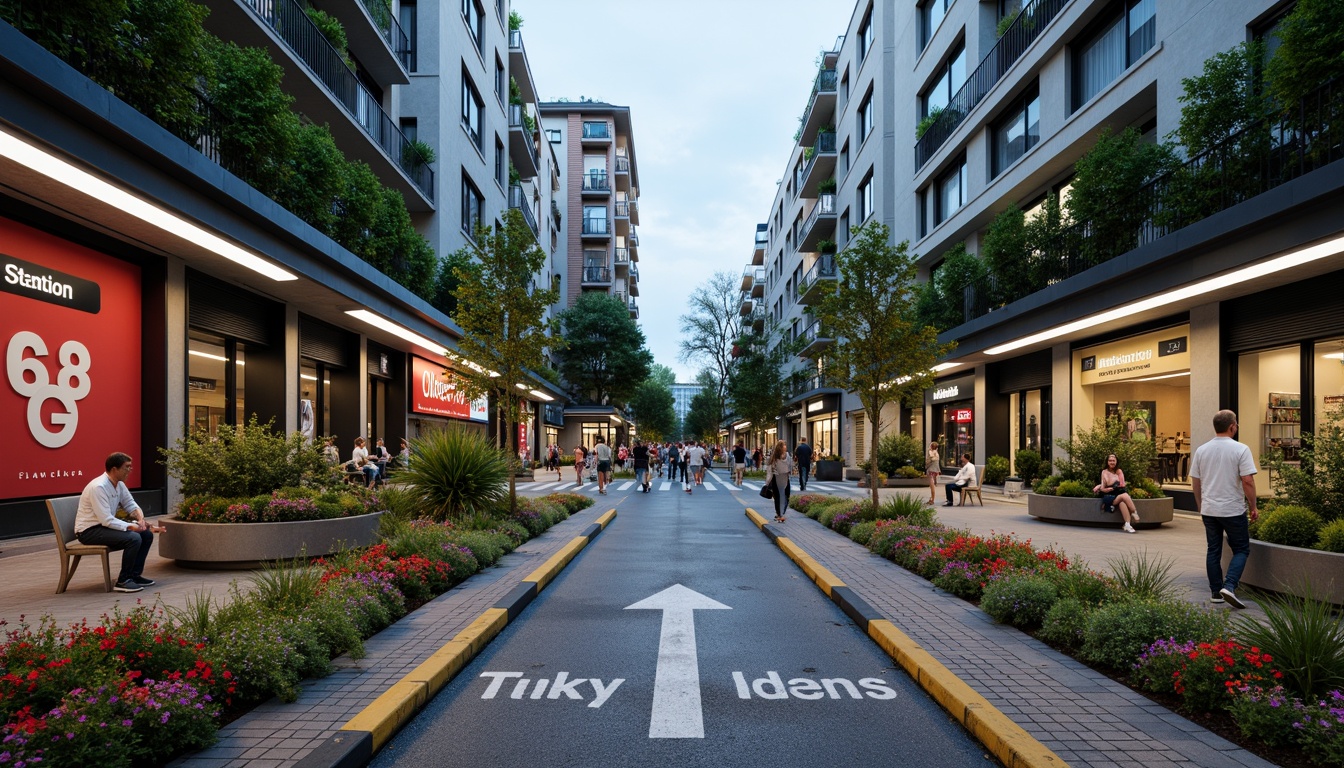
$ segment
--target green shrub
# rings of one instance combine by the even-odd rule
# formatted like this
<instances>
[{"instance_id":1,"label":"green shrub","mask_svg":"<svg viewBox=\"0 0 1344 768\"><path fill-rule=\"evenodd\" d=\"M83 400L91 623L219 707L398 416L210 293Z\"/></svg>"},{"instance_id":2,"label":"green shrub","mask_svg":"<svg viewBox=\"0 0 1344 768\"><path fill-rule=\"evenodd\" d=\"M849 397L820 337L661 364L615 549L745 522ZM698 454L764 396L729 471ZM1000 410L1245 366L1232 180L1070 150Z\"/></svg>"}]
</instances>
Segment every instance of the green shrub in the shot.
<instances>
[{"instance_id":1,"label":"green shrub","mask_svg":"<svg viewBox=\"0 0 1344 768\"><path fill-rule=\"evenodd\" d=\"M1039 633L1042 639L1068 649L1075 649L1083 643L1088 620L1095 608L1075 598L1067 597L1058 600L1046 613Z\"/></svg>"},{"instance_id":2,"label":"green shrub","mask_svg":"<svg viewBox=\"0 0 1344 768\"><path fill-rule=\"evenodd\" d=\"M896 519L913 520L918 519L924 513L933 511L932 507L920 497L901 493L893 496L871 511L873 519Z\"/></svg>"},{"instance_id":3,"label":"green shrub","mask_svg":"<svg viewBox=\"0 0 1344 768\"><path fill-rule=\"evenodd\" d=\"M506 535L501 533L491 533L484 531L466 531L457 533L454 537L460 545L465 546L470 549L482 568L494 565L505 553L513 548L512 540Z\"/></svg>"},{"instance_id":4,"label":"green shrub","mask_svg":"<svg viewBox=\"0 0 1344 768\"><path fill-rule=\"evenodd\" d=\"M246 425L220 425L214 437L204 430L193 430L177 440L174 448L159 448L169 476L179 480L183 497L202 496L237 498L269 494L280 488L299 486L328 487L338 483L337 473L325 461L319 445L296 432L287 437L272 430L273 420L261 425L253 415Z\"/></svg>"},{"instance_id":5,"label":"green shrub","mask_svg":"<svg viewBox=\"0 0 1344 768\"><path fill-rule=\"evenodd\" d=\"M1054 459L1055 468L1063 479L1083 482L1089 491L1097 482L1110 454L1116 454L1119 468L1127 478L1137 479L1146 476L1149 465L1156 456L1156 447L1150 439L1130 439L1126 436L1125 425L1130 418L1140 418L1141 414L1128 410L1117 418L1096 418L1090 427L1078 426L1071 439L1058 438L1056 443L1062 453ZM1086 221L1076 217L1074 221Z\"/></svg>"},{"instance_id":6,"label":"green shrub","mask_svg":"<svg viewBox=\"0 0 1344 768\"><path fill-rule=\"evenodd\" d=\"M833 501L837 497L833 497L817 494L800 494L789 497L789 507L807 516L812 506L821 503Z\"/></svg>"},{"instance_id":7,"label":"green shrub","mask_svg":"<svg viewBox=\"0 0 1344 768\"><path fill-rule=\"evenodd\" d=\"M926 473L920 468L912 466L903 466L898 468L891 477L903 479L912 479L924 477Z\"/></svg>"},{"instance_id":8,"label":"green shrub","mask_svg":"<svg viewBox=\"0 0 1344 768\"><path fill-rule=\"evenodd\" d=\"M1043 460L1041 454L1036 449L1021 449L1016 452L1015 457L1018 477L1028 483L1035 481L1040 471Z\"/></svg>"},{"instance_id":9,"label":"green shrub","mask_svg":"<svg viewBox=\"0 0 1344 768\"><path fill-rule=\"evenodd\" d=\"M879 442L876 455L878 470L889 476L897 476L903 467L913 467L916 471L915 478L923 474L924 454L921 442L910 434L897 433L884 435Z\"/></svg>"},{"instance_id":10,"label":"green shrub","mask_svg":"<svg viewBox=\"0 0 1344 768\"><path fill-rule=\"evenodd\" d=\"M1175 599L1180 591L1177 577L1172 571L1176 564L1175 559L1159 553L1151 556L1145 549L1139 552L1128 552L1107 560L1107 564L1114 574L1116 589L1125 599L1149 599L1157 601Z\"/></svg>"},{"instance_id":11,"label":"green shrub","mask_svg":"<svg viewBox=\"0 0 1344 768\"><path fill-rule=\"evenodd\" d=\"M1134 498L1164 498L1166 495L1159 484L1154 480L1146 475L1140 475L1133 482L1129 483L1131 490L1131 496ZM1140 495L1133 495L1137 492Z\"/></svg>"},{"instance_id":12,"label":"green shrub","mask_svg":"<svg viewBox=\"0 0 1344 768\"><path fill-rule=\"evenodd\" d=\"M1236 637L1244 644L1258 647L1274 659L1274 664L1283 674L1282 683L1290 692L1309 701L1334 688L1344 688L1344 622L1329 603L1316 599L1311 584L1304 584L1304 597L1266 595L1259 602L1266 616L1263 621L1239 616L1235 626Z\"/></svg>"},{"instance_id":13,"label":"green shrub","mask_svg":"<svg viewBox=\"0 0 1344 768\"><path fill-rule=\"evenodd\" d=\"M1127 670L1145 649L1158 639L1173 638L1178 641L1194 640L1200 642L1214 641L1226 633L1228 615L1224 612L1213 612L1184 601L1163 601L1140 599L1111 603L1100 606L1088 617L1079 656L1083 661L1096 666Z\"/></svg>"},{"instance_id":14,"label":"green shrub","mask_svg":"<svg viewBox=\"0 0 1344 768\"><path fill-rule=\"evenodd\" d=\"M1119 592L1114 579L1086 568L1076 562L1072 567L1065 570L1056 568L1047 570L1042 573L1055 584L1060 597L1076 599L1086 605L1094 606L1108 601Z\"/></svg>"},{"instance_id":15,"label":"green shrub","mask_svg":"<svg viewBox=\"0 0 1344 768\"><path fill-rule=\"evenodd\" d=\"M831 527L832 522L837 514L848 510L849 504L842 502L829 504L821 508L816 519L825 527Z\"/></svg>"},{"instance_id":16,"label":"green shrub","mask_svg":"<svg viewBox=\"0 0 1344 768\"><path fill-rule=\"evenodd\" d=\"M1279 686L1268 690L1256 686L1248 689L1235 696L1229 706L1230 713L1243 735L1252 741L1262 743L1272 749L1292 745L1296 740L1298 731L1294 726L1300 714L1293 704L1298 703Z\"/></svg>"},{"instance_id":17,"label":"green shrub","mask_svg":"<svg viewBox=\"0 0 1344 768\"><path fill-rule=\"evenodd\" d=\"M1054 495L1059 485L1063 478L1059 475L1052 474L1042 478L1035 483L1032 489L1034 493L1042 495Z\"/></svg>"},{"instance_id":18,"label":"green shrub","mask_svg":"<svg viewBox=\"0 0 1344 768\"><path fill-rule=\"evenodd\" d=\"M981 598L981 608L998 623L1008 623L1021 628L1034 628L1040 626L1051 607L1059 600L1059 594L1056 584L1049 576L1031 573L1016 573L991 580L984 589Z\"/></svg>"},{"instance_id":19,"label":"green shrub","mask_svg":"<svg viewBox=\"0 0 1344 768\"><path fill-rule=\"evenodd\" d=\"M854 525L850 528L849 537L854 542L867 547L871 540L877 524L875 521L865 521Z\"/></svg>"},{"instance_id":20,"label":"green shrub","mask_svg":"<svg viewBox=\"0 0 1344 768\"><path fill-rule=\"evenodd\" d=\"M1337 519L1323 526L1320 530L1316 548L1327 552L1344 553L1344 519Z\"/></svg>"},{"instance_id":21,"label":"green shrub","mask_svg":"<svg viewBox=\"0 0 1344 768\"><path fill-rule=\"evenodd\" d=\"M1258 529L1260 540L1270 543L1297 547L1310 548L1317 542L1322 526L1321 518L1312 510L1298 505L1285 505L1279 507L1266 517L1262 517Z\"/></svg>"},{"instance_id":22,"label":"green shrub","mask_svg":"<svg viewBox=\"0 0 1344 768\"><path fill-rule=\"evenodd\" d=\"M559 503L566 508L571 515L588 508L592 506L596 503L594 499L585 495L576 493L554 493L541 497L553 503Z\"/></svg>"},{"instance_id":23,"label":"green shrub","mask_svg":"<svg viewBox=\"0 0 1344 768\"><path fill-rule=\"evenodd\" d=\"M490 508L506 497L510 470L508 457L498 450L481 434L460 428L432 432L410 442L415 459L408 468L398 472L398 480L420 496L427 513L439 521Z\"/></svg>"},{"instance_id":24,"label":"green shrub","mask_svg":"<svg viewBox=\"0 0 1344 768\"><path fill-rule=\"evenodd\" d=\"M1087 498L1092 498L1097 495L1092 491L1092 487L1079 480L1064 480L1059 482L1055 490L1055 495L1062 497Z\"/></svg>"},{"instance_id":25,"label":"green shrub","mask_svg":"<svg viewBox=\"0 0 1344 768\"><path fill-rule=\"evenodd\" d=\"M1006 457L995 455L988 458L986 463L984 475L984 483L992 485L1002 485L1008 476L1010 469L1009 461Z\"/></svg>"}]
</instances>

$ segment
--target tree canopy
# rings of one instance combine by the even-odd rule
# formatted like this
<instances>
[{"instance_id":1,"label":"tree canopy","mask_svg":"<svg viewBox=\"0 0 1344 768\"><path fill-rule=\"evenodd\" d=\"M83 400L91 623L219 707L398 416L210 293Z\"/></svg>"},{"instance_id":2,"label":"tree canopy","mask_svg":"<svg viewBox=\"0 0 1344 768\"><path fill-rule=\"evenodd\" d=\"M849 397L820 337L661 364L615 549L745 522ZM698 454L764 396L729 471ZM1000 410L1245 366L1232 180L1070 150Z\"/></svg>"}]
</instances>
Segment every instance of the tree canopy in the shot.
<instances>
[{"instance_id":1,"label":"tree canopy","mask_svg":"<svg viewBox=\"0 0 1344 768\"><path fill-rule=\"evenodd\" d=\"M641 383L648 377L653 361L652 354L645 348L645 336L630 316L628 307L623 301L603 293L582 293L576 302L559 315L566 349L561 359L560 372L570 385L575 399L584 404L606 404L622 406L628 403Z\"/></svg>"},{"instance_id":2,"label":"tree canopy","mask_svg":"<svg viewBox=\"0 0 1344 768\"><path fill-rule=\"evenodd\" d=\"M761 435L770 426L775 424L787 395L787 379L782 373L787 348L778 337L778 331L772 328L769 333L762 335L747 335L738 341L739 353L727 389L729 405L736 416L750 422L752 434Z\"/></svg>"},{"instance_id":3,"label":"tree canopy","mask_svg":"<svg viewBox=\"0 0 1344 768\"><path fill-rule=\"evenodd\" d=\"M668 385L650 375L636 390L629 404L634 413L640 437L647 440L661 440L675 436L677 421L674 405L674 398Z\"/></svg>"},{"instance_id":4,"label":"tree canopy","mask_svg":"<svg viewBox=\"0 0 1344 768\"><path fill-rule=\"evenodd\" d=\"M713 408L705 415L713 417L715 431L727 412L727 389L734 362L733 347L741 335L740 308L740 278L727 271L715 272L705 283L697 287L688 300L689 312L679 318L682 337L680 355L681 361L699 363L704 367L697 379L708 388Z\"/></svg>"}]
</instances>

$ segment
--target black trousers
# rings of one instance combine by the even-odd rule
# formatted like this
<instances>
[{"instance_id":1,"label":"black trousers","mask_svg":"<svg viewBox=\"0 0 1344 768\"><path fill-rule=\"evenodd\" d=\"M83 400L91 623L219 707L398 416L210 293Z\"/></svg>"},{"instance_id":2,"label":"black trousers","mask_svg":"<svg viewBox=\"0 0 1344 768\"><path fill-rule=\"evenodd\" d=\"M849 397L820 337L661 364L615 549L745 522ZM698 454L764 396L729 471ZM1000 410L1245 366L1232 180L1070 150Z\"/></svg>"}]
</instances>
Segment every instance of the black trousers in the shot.
<instances>
[{"instance_id":1,"label":"black trousers","mask_svg":"<svg viewBox=\"0 0 1344 768\"><path fill-rule=\"evenodd\" d=\"M774 483L775 493L773 500L775 507L776 517L782 517L787 513L790 494L791 491L790 484L785 484L782 494L778 485Z\"/></svg>"}]
</instances>

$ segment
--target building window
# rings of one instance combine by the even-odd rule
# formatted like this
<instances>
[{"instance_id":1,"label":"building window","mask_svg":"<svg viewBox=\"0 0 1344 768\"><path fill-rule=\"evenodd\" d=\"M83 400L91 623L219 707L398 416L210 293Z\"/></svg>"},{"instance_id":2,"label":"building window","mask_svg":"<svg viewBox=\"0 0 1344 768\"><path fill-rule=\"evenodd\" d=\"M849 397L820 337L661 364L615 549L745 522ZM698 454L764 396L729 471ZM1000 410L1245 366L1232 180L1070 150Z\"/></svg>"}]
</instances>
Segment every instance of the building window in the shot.
<instances>
[{"instance_id":1,"label":"building window","mask_svg":"<svg viewBox=\"0 0 1344 768\"><path fill-rule=\"evenodd\" d=\"M548 142L553 143L560 143L562 140L562 132L558 129L546 129L546 134Z\"/></svg>"},{"instance_id":2,"label":"building window","mask_svg":"<svg viewBox=\"0 0 1344 768\"><path fill-rule=\"evenodd\" d=\"M838 245L842 247L848 242L851 236L850 227L850 212L848 207L839 218L838 227L838 231L840 235L840 239Z\"/></svg>"},{"instance_id":3,"label":"building window","mask_svg":"<svg viewBox=\"0 0 1344 768\"><path fill-rule=\"evenodd\" d=\"M862 143L873 129L875 122L875 113L872 102L873 98L871 89L865 96L859 108L856 113L856 128L860 142Z\"/></svg>"},{"instance_id":4,"label":"building window","mask_svg":"<svg viewBox=\"0 0 1344 768\"><path fill-rule=\"evenodd\" d=\"M857 221L861 224L865 222L872 216L874 209L873 191L872 186L873 174L870 170L858 187L856 193Z\"/></svg>"},{"instance_id":5,"label":"building window","mask_svg":"<svg viewBox=\"0 0 1344 768\"><path fill-rule=\"evenodd\" d=\"M1155 44L1155 28L1156 0L1126 0L1121 13L1104 22L1100 28L1073 46L1073 109L1077 110L1117 78Z\"/></svg>"},{"instance_id":6,"label":"building window","mask_svg":"<svg viewBox=\"0 0 1344 768\"><path fill-rule=\"evenodd\" d=\"M606 206L584 206L583 213L583 225L582 230L583 234L603 235L609 233L607 216L608 212Z\"/></svg>"},{"instance_id":7,"label":"building window","mask_svg":"<svg viewBox=\"0 0 1344 768\"><path fill-rule=\"evenodd\" d=\"M918 8L918 48L922 51L928 44L945 15L951 0L929 0Z\"/></svg>"},{"instance_id":8,"label":"building window","mask_svg":"<svg viewBox=\"0 0 1344 768\"><path fill-rule=\"evenodd\" d=\"M992 130L992 176L996 177L1040 141L1039 117L1039 85L1034 83L1023 93L1020 100Z\"/></svg>"},{"instance_id":9,"label":"building window","mask_svg":"<svg viewBox=\"0 0 1344 768\"><path fill-rule=\"evenodd\" d=\"M483 50L484 29L483 22L484 12L477 0L462 0L462 16L474 43L478 50Z\"/></svg>"},{"instance_id":10,"label":"building window","mask_svg":"<svg viewBox=\"0 0 1344 768\"><path fill-rule=\"evenodd\" d=\"M483 103L465 68L462 73L462 123L469 136L478 149L481 148Z\"/></svg>"},{"instance_id":11,"label":"building window","mask_svg":"<svg viewBox=\"0 0 1344 768\"><path fill-rule=\"evenodd\" d=\"M582 125L582 139L610 139L611 137L608 123L605 121L584 121Z\"/></svg>"},{"instance_id":12,"label":"building window","mask_svg":"<svg viewBox=\"0 0 1344 768\"><path fill-rule=\"evenodd\" d=\"M858 44L856 55L859 62L862 62L866 57L873 43L874 37L874 32L872 22L872 8L870 5L858 29Z\"/></svg>"},{"instance_id":13,"label":"building window","mask_svg":"<svg viewBox=\"0 0 1344 768\"><path fill-rule=\"evenodd\" d=\"M956 45L939 69L937 77L933 84L923 95L921 100L923 107L922 117L945 107L949 104L953 96L960 90L967 76L965 47L963 42Z\"/></svg>"},{"instance_id":14,"label":"building window","mask_svg":"<svg viewBox=\"0 0 1344 768\"><path fill-rule=\"evenodd\" d=\"M417 71L417 53L418 13L414 0L402 0L399 9L399 16L400 24L407 37L408 45L407 59L408 70L413 73Z\"/></svg>"},{"instance_id":15,"label":"building window","mask_svg":"<svg viewBox=\"0 0 1344 768\"><path fill-rule=\"evenodd\" d=\"M402 134L408 142L413 142L417 140L418 136L418 122L416 118L400 118L399 125Z\"/></svg>"},{"instance_id":16,"label":"building window","mask_svg":"<svg viewBox=\"0 0 1344 768\"><path fill-rule=\"evenodd\" d=\"M483 196L467 174L463 171L462 180L462 219L461 224L463 231L474 241L476 230L482 223Z\"/></svg>"},{"instance_id":17,"label":"building window","mask_svg":"<svg viewBox=\"0 0 1344 768\"><path fill-rule=\"evenodd\" d=\"M936 183L935 224L940 224L966 203L967 197L967 168L964 156L954 164L945 175L941 176Z\"/></svg>"},{"instance_id":18,"label":"building window","mask_svg":"<svg viewBox=\"0 0 1344 768\"><path fill-rule=\"evenodd\" d=\"M497 135L495 145L494 168L494 174L495 178L502 187L508 187L507 164L504 145L501 139Z\"/></svg>"},{"instance_id":19,"label":"building window","mask_svg":"<svg viewBox=\"0 0 1344 768\"><path fill-rule=\"evenodd\" d=\"M843 179L849 171L849 164L850 146L847 139L842 148L840 155L840 162L838 178Z\"/></svg>"},{"instance_id":20,"label":"building window","mask_svg":"<svg viewBox=\"0 0 1344 768\"><path fill-rule=\"evenodd\" d=\"M191 329L189 333L188 378L188 405L192 429L204 431L212 436L217 435L219 425L244 425L245 361L245 345L241 341Z\"/></svg>"},{"instance_id":21,"label":"building window","mask_svg":"<svg viewBox=\"0 0 1344 768\"><path fill-rule=\"evenodd\" d=\"M501 105L505 105L506 85L506 71L504 65L497 55L495 60L494 81L495 92L498 100Z\"/></svg>"}]
</instances>

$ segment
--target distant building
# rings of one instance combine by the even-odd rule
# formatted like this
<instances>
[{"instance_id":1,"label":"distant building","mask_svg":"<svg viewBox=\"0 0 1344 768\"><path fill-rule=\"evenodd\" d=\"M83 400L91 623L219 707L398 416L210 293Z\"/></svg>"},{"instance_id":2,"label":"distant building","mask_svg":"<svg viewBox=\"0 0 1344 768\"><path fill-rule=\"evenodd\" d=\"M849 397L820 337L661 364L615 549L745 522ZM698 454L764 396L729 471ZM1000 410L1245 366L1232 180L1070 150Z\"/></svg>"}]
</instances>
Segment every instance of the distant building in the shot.
<instances>
[{"instance_id":1,"label":"distant building","mask_svg":"<svg viewBox=\"0 0 1344 768\"><path fill-rule=\"evenodd\" d=\"M703 389L703 385L696 383L674 383L670 389L674 398L674 407L679 424L683 423L689 411L692 398Z\"/></svg>"}]
</instances>

